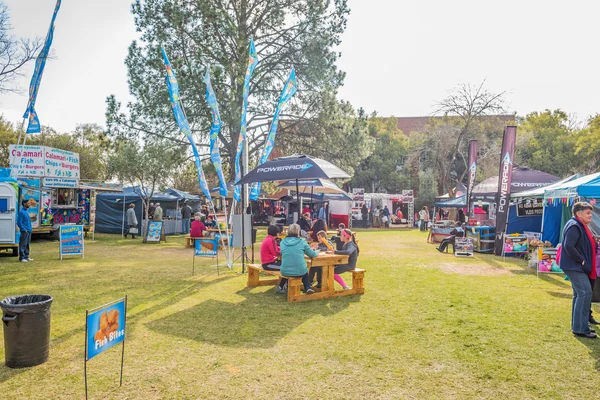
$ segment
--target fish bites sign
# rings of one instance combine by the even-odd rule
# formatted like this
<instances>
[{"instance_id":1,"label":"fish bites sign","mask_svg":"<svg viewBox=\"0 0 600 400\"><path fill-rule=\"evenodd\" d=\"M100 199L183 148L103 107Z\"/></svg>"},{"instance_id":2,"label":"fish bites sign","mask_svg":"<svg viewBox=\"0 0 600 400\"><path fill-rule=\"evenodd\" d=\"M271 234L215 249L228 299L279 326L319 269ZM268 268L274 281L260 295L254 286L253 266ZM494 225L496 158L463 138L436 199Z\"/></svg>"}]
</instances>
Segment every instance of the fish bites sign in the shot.
<instances>
[{"instance_id":1,"label":"fish bites sign","mask_svg":"<svg viewBox=\"0 0 600 400\"><path fill-rule=\"evenodd\" d=\"M88 396L87 369L87 364L89 360L120 343L122 343L121 355L120 386L122 385L123 377L124 353L125 343L126 327L127 295L125 297L91 310L86 310L85 346L84 351L84 374L85 390L86 400Z\"/></svg>"},{"instance_id":2,"label":"fish bites sign","mask_svg":"<svg viewBox=\"0 0 600 400\"><path fill-rule=\"evenodd\" d=\"M9 148L11 169L16 170L16 176L49 177L79 179L80 175L79 154L59 149L43 146L34 146L10 145Z\"/></svg>"},{"instance_id":3,"label":"fish bites sign","mask_svg":"<svg viewBox=\"0 0 600 400\"><path fill-rule=\"evenodd\" d=\"M92 358L121 342L125 339L125 297L112 304L96 310L87 315L87 361Z\"/></svg>"}]
</instances>

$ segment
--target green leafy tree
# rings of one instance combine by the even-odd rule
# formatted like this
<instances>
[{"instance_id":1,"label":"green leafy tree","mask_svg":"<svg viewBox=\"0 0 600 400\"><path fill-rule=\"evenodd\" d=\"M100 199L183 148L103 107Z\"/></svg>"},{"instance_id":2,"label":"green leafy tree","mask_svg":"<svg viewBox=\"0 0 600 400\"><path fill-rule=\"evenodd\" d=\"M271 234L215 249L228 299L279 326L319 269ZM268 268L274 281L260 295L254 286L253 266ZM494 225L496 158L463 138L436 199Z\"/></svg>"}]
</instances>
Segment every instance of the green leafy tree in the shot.
<instances>
[{"instance_id":1,"label":"green leafy tree","mask_svg":"<svg viewBox=\"0 0 600 400\"><path fill-rule=\"evenodd\" d=\"M580 132L570 125L569 116L562 110L547 110L543 112L533 112L527 115L520 124L517 137L519 141L516 150L519 157L517 161L522 165L549 173L562 178L577 172L584 170L581 157L575 157L576 146Z\"/></svg>"},{"instance_id":2,"label":"green leafy tree","mask_svg":"<svg viewBox=\"0 0 600 400\"><path fill-rule=\"evenodd\" d=\"M580 172L589 174L600 170L600 114L596 114L587 121L587 126L580 133L577 138L575 153L575 158L578 158L581 162L581 168Z\"/></svg>"},{"instance_id":3,"label":"green leafy tree","mask_svg":"<svg viewBox=\"0 0 600 400\"><path fill-rule=\"evenodd\" d=\"M427 169L427 170L419 172L419 188L417 196L415 200L415 209L418 210L422 209L424 206L433 207L437 193L437 187L434 175L432 169Z\"/></svg>"},{"instance_id":4,"label":"green leafy tree","mask_svg":"<svg viewBox=\"0 0 600 400\"><path fill-rule=\"evenodd\" d=\"M7 121L4 116L0 116L0 166L7 167L10 165L9 160L10 155L9 150L9 145L17 143L18 135L17 131L14 128L13 124Z\"/></svg>"},{"instance_id":5,"label":"green leafy tree","mask_svg":"<svg viewBox=\"0 0 600 400\"><path fill-rule=\"evenodd\" d=\"M42 129L41 135L28 135L27 144L47 146L78 153L80 158L80 180L105 180L107 176L107 154L110 142L101 127L95 124L78 124L74 133L57 133L48 128Z\"/></svg>"},{"instance_id":6,"label":"green leafy tree","mask_svg":"<svg viewBox=\"0 0 600 400\"><path fill-rule=\"evenodd\" d=\"M398 128L398 122L395 117L387 118L381 118L374 116L368 120L369 135L375 140L373 152L370 156L363 160L355 170L351 183L353 187L362 187L377 192L384 191L390 193L398 193L402 190L411 188L410 176L405 167L405 163L408 153L408 139Z\"/></svg>"},{"instance_id":7,"label":"green leafy tree","mask_svg":"<svg viewBox=\"0 0 600 400\"><path fill-rule=\"evenodd\" d=\"M157 141L143 145L133 140L121 140L116 143L114 149L108 157L108 173L110 177L116 178L123 184L128 184L138 187L137 193L142 200L144 217L148 220L149 205L152 197L159 187L165 185L169 178L184 160L186 154L181 147L177 147ZM147 224L142 234L145 242L147 234Z\"/></svg>"},{"instance_id":8,"label":"green leafy tree","mask_svg":"<svg viewBox=\"0 0 600 400\"><path fill-rule=\"evenodd\" d=\"M342 84L344 74L334 66L339 55L333 48L339 44L349 10L345 0L326 1L320 0L136 0L132 6L136 27L141 34L140 40L132 43L125 62L129 71L129 87L135 101L127 105L127 111L113 95L107 99L107 128L111 135L123 137L167 137L183 143L175 126L164 80L165 73L159 49L163 45L177 74L181 90L181 95L195 139L202 148L208 147L210 112L204 97L205 87L201 80L207 67L211 64L212 80L219 101L223 127L219 138L222 143L223 164L232 166L239 133L242 103L243 80L248 61L248 44L251 37L255 41L260 62L255 71L251 84L248 127L250 157L262 149L277 99L291 68L295 67L300 87L292 103L287 106L282 119L298 121L318 119L322 112L321 93L325 90L334 90ZM352 135L353 123L341 128L348 129L347 134Z\"/></svg>"}]
</instances>

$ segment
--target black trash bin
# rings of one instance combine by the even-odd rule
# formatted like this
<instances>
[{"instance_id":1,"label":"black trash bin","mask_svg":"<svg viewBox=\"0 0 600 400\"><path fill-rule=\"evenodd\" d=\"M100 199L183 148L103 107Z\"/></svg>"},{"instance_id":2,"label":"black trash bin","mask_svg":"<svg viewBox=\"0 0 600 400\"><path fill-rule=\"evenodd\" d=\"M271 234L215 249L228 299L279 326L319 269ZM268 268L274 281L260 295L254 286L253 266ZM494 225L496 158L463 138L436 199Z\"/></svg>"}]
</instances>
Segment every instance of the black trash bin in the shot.
<instances>
[{"instance_id":1,"label":"black trash bin","mask_svg":"<svg viewBox=\"0 0 600 400\"><path fill-rule=\"evenodd\" d=\"M29 367L41 364L48 360L49 352L50 326L50 308L53 298L48 295L25 295L6 298L0 302L3 313L3 317L5 353L5 365L11 368L20 368Z\"/></svg>"}]
</instances>

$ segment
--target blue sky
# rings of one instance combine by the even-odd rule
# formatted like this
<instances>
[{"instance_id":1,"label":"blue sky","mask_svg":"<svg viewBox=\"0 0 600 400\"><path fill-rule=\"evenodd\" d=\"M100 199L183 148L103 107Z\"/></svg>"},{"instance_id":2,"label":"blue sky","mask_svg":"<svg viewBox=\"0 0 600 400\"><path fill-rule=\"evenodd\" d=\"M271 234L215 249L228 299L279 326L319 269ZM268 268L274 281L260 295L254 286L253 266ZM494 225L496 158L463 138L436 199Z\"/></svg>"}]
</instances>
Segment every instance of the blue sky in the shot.
<instances>
[{"instance_id":1,"label":"blue sky","mask_svg":"<svg viewBox=\"0 0 600 400\"><path fill-rule=\"evenodd\" d=\"M338 66L348 74L339 96L370 112L376 110L380 115L412 116L427 115L433 111L433 104L459 83L478 84L486 78L489 91L506 91L508 111L523 115L529 112L560 108L583 119L600 111L600 81L598 77L600 26L596 21L600 11L600 2L591 0L545 1L540 0L491 2L470 0L405 2L394 0L348 0L352 11L340 50L343 54ZM37 110L41 122L60 131L71 131L79 123L104 123L105 97L113 93L122 101L129 100L125 62L128 46L136 36L129 0L64 0L57 20L53 48L56 58L47 64L37 103ZM10 11L15 34L24 37L45 36L54 6L55 0L4 0ZM11 121L19 121L27 102L26 90L31 76L32 64L22 82L23 94L0 95L0 112Z\"/></svg>"}]
</instances>

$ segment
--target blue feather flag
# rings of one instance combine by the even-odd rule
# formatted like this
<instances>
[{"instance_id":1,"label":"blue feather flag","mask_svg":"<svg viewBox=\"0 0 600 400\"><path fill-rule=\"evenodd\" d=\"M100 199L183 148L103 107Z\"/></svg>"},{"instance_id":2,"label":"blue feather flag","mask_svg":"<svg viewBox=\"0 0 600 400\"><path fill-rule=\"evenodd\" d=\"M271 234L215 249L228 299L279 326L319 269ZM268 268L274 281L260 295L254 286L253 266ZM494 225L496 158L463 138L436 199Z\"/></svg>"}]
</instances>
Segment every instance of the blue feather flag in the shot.
<instances>
[{"instance_id":1,"label":"blue feather flag","mask_svg":"<svg viewBox=\"0 0 600 400\"><path fill-rule=\"evenodd\" d=\"M27 134L38 133L41 131L40 122L36 111L35 110L35 105L47 58L49 54L51 45L53 40L54 30L54 25L62 0L57 0L54 11L49 30L46 37L44 45L36 60L34 72L30 83L28 104L25 112L23 118L28 120Z\"/></svg>"},{"instance_id":2,"label":"blue feather flag","mask_svg":"<svg viewBox=\"0 0 600 400\"><path fill-rule=\"evenodd\" d=\"M247 115L248 99L250 88L250 81L253 73L258 63L258 57L253 40L250 40L248 64L244 80L243 93L243 103L240 127L240 134L239 134L235 160L235 182L239 181L241 178L240 157L241 157L244 145L247 140L247 136L246 132L247 126ZM234 185L234 198L238 203L240 200L240 194L241 190L240 185Z\"/></svg>"},{"instance_id":3,"label":"blue feather flag","mask_svg":"<svg viewBox=\"0 0 600 400\"><path fill-rule=\"evenodd\" d=\"M210 203L212 200L203 170L198 150L193 138L188 121L181 104L179 94L179 88L174 70L173 70L165 50L161 48L163 59L166 69L166 83L168 88L170 100L174 116L180 130L186 137L190 143L194 155L198 178L199 185L203 193Z\"/></svg>"},{"instance_id":4,"label":"blue feather flag","mask_svg":"<svg viewBox=\"0 0 600 400\"><path fill-rule=\"evenodd\" d=\"M220 117L216 95L211 84L210 71L210 67L208 67L203 81L206 85L206 100L211 110L212 118L210 133L210 156L219 180L219 191L222 197L228 196L227 185L223 172L221 157L219 147L219 140L218 138L222 124Z\"/></svg>"},{"instance_id":5,"label":"blue feather flag","mask_svg":"<svg viewBox=\"0 0 600 400\"><path fill-rule=\"evenodd\" d=\"M283 108L291 99L295 94L297 90L297 81L295 71L293 67L287 81L281 93L270 128L263 152L259 161L259 165L265 163L270 155L273 149L278 127L280 114ZM261 186L260 182L253 183L253 186L250 195L250 200L257 200L260 192Z\"/></svg>"}]
</instances>

